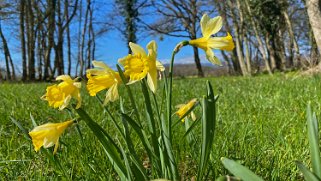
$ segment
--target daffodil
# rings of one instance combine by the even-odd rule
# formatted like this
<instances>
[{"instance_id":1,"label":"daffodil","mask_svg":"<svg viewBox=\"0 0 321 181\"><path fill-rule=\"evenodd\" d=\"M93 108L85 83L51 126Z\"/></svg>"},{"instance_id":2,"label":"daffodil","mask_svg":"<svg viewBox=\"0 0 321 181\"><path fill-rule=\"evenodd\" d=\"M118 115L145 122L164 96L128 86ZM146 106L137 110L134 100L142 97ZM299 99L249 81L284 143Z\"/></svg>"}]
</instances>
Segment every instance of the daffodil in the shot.
<instances>
[{"instance_id":1,"label":"daffodil","mask_svg":"<svg viewBox=\"0 0 321 181\"><path fill-rule=\"evenodd\" d=\"M76 81L78 80L76 79L73 80L69 75L61 75L56 78L56 80L62 80L62 82L58 84L57 84L47 87L45 96L40 97L44 100L48 101L49 105L60 110L64 109L69 103L72 97L73 97L78 100L77 104L76 109L80 107L81 105L81 100L80 91L81 83Z\"/></svg>"},{"instance_id":2,"label":"daffodil","mask_svg":"<svg viewBox=\"0 0 321 181\"><path fill-rule=\"evenodd\" d=\"M178 115L180 119L184 117L182 116L185 116L188 111L197 103L197 99L195 98L191 100L186 104L181 104L176 106L177 109L178 107L178 111L175 113ZM196 117L193 111L190 114L191 117L194 122L196 119ZM184 122L184 119L182 119L182 122Z\"/></svg>"},{"instance_id":3,"label":"daffodil","mask_svg":"<svg viewBox=\"0 0 321 181\"><path fill-rule=\"evenodd\" d=\"M72 120L60 123L46 123L46 124L35 127L32 131L29 132L30 137L31 137L34 148L36 152L40 150L41 147L47 148L51 147L55 144L54 150L54 154L56 153L58 148L59 142L59 138L66 128L73 124L75 122Z\"/></svg>"},{"instance_id":4,"label":"daffodil","mask_svg":"<svg viewBox=\"0 0 321 181\"><path fill-rule=\"evenodd\" d=\"M153 93L155 93L157 88L157 70L164 71L164 68L160 62L156 60L157 54L157 46L155 41L152 41L147 44L147 48L148 52L146 53L144 49L140 46L134 43L130 42L129 45L131 49L132 53L120 59L119 58L119 63L124 66L124 72L125 76L129 77L129 81L128 84L131 84L143 79L143 78L147 77L147 82L149 87Z\"/></svg>"},{"instance_id":5,"label":"daffodil","mask_svg":"<svg viewBox=\"0 0 321 181\"><path fill-rule=\"evenodd\" d=\"M104 63L100 61L93 61L94 69L89 69L86 71L88 80L87 85L87 89L90 95L90 96L94 96L99 92L105 89L108 89L104 103L105 104L106 104L110 101L112 102L118 99L119 97L118 90L118 86L121 82L121 79L118 72L116 72L109 67Z\"/></svg>"},{"instance_id":6,"label":"daffodil","mask_svg":"<svg viewBox=\"0 0 321 181\"><path fill-rule=\"evenodd\" d=\"M193 40L189 40L189 44L193 46L198 47L204 50L206 54L206 58L211 62L215 64L221 65L221 63L218 58L214 55L214 53L212 49L217 49L230 51L234 49L234 43L232 37L228 32L226 37L213 37L211 36L221 30L222 26L222 19L220 16L210 19L208 15L204 14L202 17L200 22L201 30L203 37Z\"/></svg>"}]
</instances>

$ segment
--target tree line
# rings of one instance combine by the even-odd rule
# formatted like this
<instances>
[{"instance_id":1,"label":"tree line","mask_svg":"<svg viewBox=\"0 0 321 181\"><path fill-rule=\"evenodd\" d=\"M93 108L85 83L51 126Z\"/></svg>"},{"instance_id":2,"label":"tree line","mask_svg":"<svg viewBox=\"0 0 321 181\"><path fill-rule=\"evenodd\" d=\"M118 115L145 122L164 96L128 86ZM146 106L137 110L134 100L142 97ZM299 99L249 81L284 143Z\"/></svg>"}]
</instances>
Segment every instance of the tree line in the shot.
<instances>
[{"instance_id":1,"label":"tree line","mask_svg":"<svg viewBox=\"0 0 321 181\"><path fill-rule=\"evenodd\" d=\"M75 76L83 77L86 69L91 67L91 61L95 59L97 49L96 40L111 31L119 31L123 37L124 42L136 42L140 40L142 34L157 37L161 40L169 36L190 39L197 39L200 35L199 21L203 14L207 13L213 16L219 15L223 17L225 32L232 34L236 48L231 52L221 52L222 58L228 67L231 74L248 76L261 72L272 74L277 71L286 71L296 69L307 69L320 64L321 34L321 6L319 0L112 0L108 1L88 0L9 0L0 2L0 39L1 43L0 74L0 80L15 80L19 79L23 81L50 80L58 75L75 73ZM198 48L193 48L194 60L199 76L204 76ZM17 48L10 48L8 42L13 42L13 38ZM106 7L112 8L106 12ZM96 15L103 15L105 18Z\"/></svg>"}]
</instances>

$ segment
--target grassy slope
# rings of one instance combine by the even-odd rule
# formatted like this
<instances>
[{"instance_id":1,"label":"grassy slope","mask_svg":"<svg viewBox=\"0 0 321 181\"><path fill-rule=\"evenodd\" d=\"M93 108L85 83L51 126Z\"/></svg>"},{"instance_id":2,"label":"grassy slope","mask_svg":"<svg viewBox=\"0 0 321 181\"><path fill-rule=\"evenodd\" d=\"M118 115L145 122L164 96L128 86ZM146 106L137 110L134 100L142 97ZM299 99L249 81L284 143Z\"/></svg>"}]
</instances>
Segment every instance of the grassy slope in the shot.
<instances>
[{"instance_id":1,"label":"grassy slope","mask_svg":"<svg viewBox=\"0 0 321 181\"><path fill-rule=\"evenodd\" d=\"M218 159L223 156L239 161L267 180L296 180L300 178L293 160L300 160L307 162L309 156L305 122L306 122L305 113L306 105L310 100L314 111L319 115L321 106L321 86L319 77L297 78L280 76L272 77L266 76L262 77L247 78L235 77L211 79L217 95L219 93L217 130L213 152L213 178L227 173ZM20 177L37 180L52 176L56 178L61 176L61 172L55 170L43 153L35 153L31 144L21 134L19 129L9 120L9 116L14 117L30 130L32 129L30 113L39 125L46 122L61 122L71 117L67 111L58 111L48 107L46 102L39 99L44 92L47 84L0 84L0 177L11 180ZM107 179L111 176L109 163L99 144L84 124L80 123L79 127L84 139L83 144L75 127L68 129L67 133L61 138L62 145L57 155L62 164L73 179ZM205 92L205 79L182 79L174 81L173 104L183 103L195 97L201 97ZM84 99L83 106L93 118L111 132L114 130L107 116L94 98L88 96L84 90L83 94ZM193 161L188 159L184 153L190 148L184 144L178 151L185 160L181 165L181 171L186 175L192 175L196 166ZM110 110L117 116L117 103L109 106ZM179 125L175 140L179 143L182 129ZM142 148L137 143L137 149ZM137 103L142 106L143 102Z\"/></svg>"}]
</instances>

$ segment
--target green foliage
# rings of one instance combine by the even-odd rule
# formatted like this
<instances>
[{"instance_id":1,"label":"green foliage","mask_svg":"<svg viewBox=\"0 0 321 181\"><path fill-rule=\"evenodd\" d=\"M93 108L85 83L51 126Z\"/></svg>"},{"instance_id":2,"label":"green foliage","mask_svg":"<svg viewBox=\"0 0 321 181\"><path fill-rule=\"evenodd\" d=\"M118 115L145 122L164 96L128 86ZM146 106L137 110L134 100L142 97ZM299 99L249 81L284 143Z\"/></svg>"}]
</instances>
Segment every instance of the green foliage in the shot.
<instances>
[{"instance_id":1,"label":"green foliage","mask_svg":"<svg viewBox=\"0 0 321 181\"><path fill-rule=\"evenodd\" d=\"M287 5L287 1L283 0L251 0L249 1L251 8L252 8L254 17L256 18L258 23L259 23L262 30L270 34L275 34L279 29L284 28L284 18L282 14L282 10L287 9L288 3Z\"/></svg>"},{"instance_id":2,"label":"green foliage","mask_svg":"<svg viewBox=\"0 0 321 181\"><path fill-rule=\"evenodd\" d=\"M243 160L239 162L266 180L302 180L301 172L297 168L293 161L301 160L305 163L310 163L308 139L304 139L307 134L305 113L306 103L311 101L311 106L316 110L321 110L320 77L289 77L280 74L273 77L265 76L248 78L234 77L228 77L204 79L177 79L173 81L173 105L181 104L205 92L207 79L213 84L214 91L221 96L217 102L217 118L215 132L214 143L208 166L208 179L212 180L228 173L221 163L220 158L225 157L235 160ZM35 153L30 141L24 138L22 131L10 120L10 115L25 128L29 131L34 127L30 117L30 113L38 125L48 122L60 122L71 118L69 113L48 108L47 102L39 100L48 84L0 84L0 91L1 102L0 107L0 145L0 177L5 180L14 180L18 178L37 180L44 180L50 177L61 179L63 173L51 163L42 151ZM69 128L61 139L61 145L56 155L69 178L75 180L114 180L116 174L105 153L104 149L84 122L80 121L78 125L81 132L82 138L75 127ZM186 129L184 124L180 122L175 126L173 139L174 155L180 159L178 166L182 178L189 179L196 175L198 167L198 160L193 160L190 154L191 150L201 147L200 137L201 129L200 123L196 124L191 131L197 140L192 146L187 143L179 146L192 133L185 136ZM115 142L125 144L109 113L113 116L117 124L123 125L118 102L106 106L108 112L93 98L88 96L83 87L83 108L92 119L110 134ZM133 139L133 145L140 159L148 166L151 162L147 158L145 148L134 128L131 124L133 128L129 130ZM146 109L140 85L131 86L133 92L138 93L133 95L137 105L142 113L142 120L146 119ZM125 113L132 113L130 100L124 89L120 89ZM201 115L201 109L198 105L194 110L197 115ZM159 103L163 96L159 91L156 97ZM161 164L167 162L163 157L159 157ZM160 110L164 109L164 104L159 104ZM128 163L135 159L127 157ZM175 123L179 118L173 117ZM320 112L316 111L317 116L320 116ZM119 153L123 159L124 153ZM147 169L146 174L152 171ZM164 82L160 82L161 88ZM100 97L105 95L101 92ZM47 151L52 153L51 148ZM154 106L153 97L151 101ZM194 122L190 122L191 127Z\"/></svg>"},{"instance_id":3,"label":"green foliage","mask_svg":"<svg viewBox=\"0 0 321 181\"><path fill-rule=\"evenodd\" d=\"M310 152L313 172L312 172L300 162L298 160L296 163L299 168L303 174L305 179L305 180L310 181L321 180L321 165L319 137L318 121L317 121L315 113L312 114L310 104L309 104L307 108L307 119L308 137L310 148Z\"/></svg>"}]
</instances>

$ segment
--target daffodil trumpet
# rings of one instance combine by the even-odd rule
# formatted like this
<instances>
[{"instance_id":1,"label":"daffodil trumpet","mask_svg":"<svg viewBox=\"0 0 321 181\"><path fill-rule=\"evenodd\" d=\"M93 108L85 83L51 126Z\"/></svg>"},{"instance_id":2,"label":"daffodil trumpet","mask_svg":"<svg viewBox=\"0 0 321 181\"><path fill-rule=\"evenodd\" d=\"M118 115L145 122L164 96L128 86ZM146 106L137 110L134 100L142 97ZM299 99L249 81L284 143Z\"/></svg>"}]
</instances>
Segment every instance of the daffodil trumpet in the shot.
<instances>
[{"instance_id":1,"label":"daffodil trumpet","mask_svg":"<svg viewBox=\"0 0 321 181\"><path fill-rule=\"evenodd\" d=\"M55 144L54 150L54 154L57 152L59 144L59 137L63 134L64 130L76 122L74 120L70 120L60 123L48 123L38 126L36 126L33 130L29 132L29 136L31 137L34 148L36 152L39 151L41 147L47 148L51 147Z\"/></svg>"},{"instance_id":2,"label":"daffodil trumpet","mask_svg":"<svg viewBox=\"0 0 321 181\"><path fill-rule=\"evenodd\" d=\"M180 104L175 107L179 109L174 113L180 118L178 119L182 121L183 123L186 116L190 116L194 122L196 119L196 117L193 111L196 106L197 106L198 102L196 98L195 98L191 100L186 104Z\"/></svg>"},{"instance_id":3,"label":"daffodil trumpet","mask_svg":"<svg viewBox=\"0 0 321 181\"><path fill-rule=\"evenodd\" d=\"M126 56L118 60L118 61L124 68L124 75L128 77L129 77L129 82L126 84L132 84L143 79L143 78L147 77L147 82L149 87L153 93L155 93L157 88L157 70L161 71L165 70L164 66L158 61L156 60L157 56L157 45L155 41L150 41L147 45L147 54L144 49L145 48L143 48L137 44L130 42L129 45L130 48L133 53Z\"/></svg>"},{"instance_id":4,"label":"daffodil trumpet","mask_svg":"<svg viewBox=\"0 0 321 181\"><path fill-rule=\"evenodd\" d=\"M59 108L59 110L62 110L67 107L72 98L74 98L77 100L77 104L76 109L78 109L81 105L81 96L80 94L81 82L78 82L78 78L73 79L68 75L61 75L56 78L57 81L62 81L61 83L50 86L48 86L46 90L46 94L41 97L41 99L48 101L49 106L56 108Z\"/></svg>"},{"instance_id":5,"label":"daffodil trumpet","mask_svg":"<svg viewBox=\"0 0 321 181\"><path fill-rule=\"evenodd\" d=\"M89 69L86 71L86 75L88 79L87 85L87 89L91 97L92 96L96 96L97 93L103 90L108 89L104 102L105 105L109 102L113 102L119 98L118 89L119 84L121 83L121 79L119 73L114 71L103 62L101 61L93 61L94 68L93 69Z\"/></svg>"}]
</instances>

